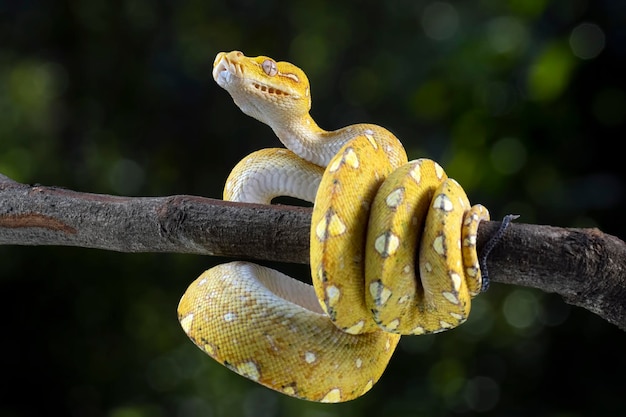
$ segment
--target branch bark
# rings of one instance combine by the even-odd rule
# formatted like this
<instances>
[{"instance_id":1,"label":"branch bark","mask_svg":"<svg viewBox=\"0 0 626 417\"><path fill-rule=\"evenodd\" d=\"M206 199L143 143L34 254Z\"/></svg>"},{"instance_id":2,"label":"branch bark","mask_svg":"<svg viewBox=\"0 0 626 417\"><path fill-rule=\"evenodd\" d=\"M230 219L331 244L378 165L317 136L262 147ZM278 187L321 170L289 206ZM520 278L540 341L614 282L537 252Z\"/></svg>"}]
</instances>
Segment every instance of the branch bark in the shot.
<instances>
[{"instance_id":1,"label":"branch bark","mask_svg":"<svg viewBox=\"0 0 626 417\"><path fill-rule=\"evenodd\" d=\"M121 197L77 192L61 188L20 184L0 174L0 245L59 245L95 248L123 252L175 252L299 263L309 263L309 234L311 209L288 206L245 204L185 195L162 197ZM488 268L491 281L530 287L559 294L569 303L593 312L626 331L626 243L596 229L577 229L513 223L488 258ZM478 238L479 253L501 223L492 221L480 223Z\"/></svg>"}]
</instances>

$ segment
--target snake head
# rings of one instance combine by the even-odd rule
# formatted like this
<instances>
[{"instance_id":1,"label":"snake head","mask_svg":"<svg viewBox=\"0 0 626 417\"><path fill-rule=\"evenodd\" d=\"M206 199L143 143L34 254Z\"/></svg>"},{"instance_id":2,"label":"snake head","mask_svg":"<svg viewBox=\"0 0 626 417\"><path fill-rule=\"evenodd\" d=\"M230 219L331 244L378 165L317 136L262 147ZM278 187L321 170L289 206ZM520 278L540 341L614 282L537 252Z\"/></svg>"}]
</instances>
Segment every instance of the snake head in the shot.
<instances>
[{"instance_id":1,"label":"snake head","mask_svg":"<svg viewBox=\"0 0 626 417\"><path fill-rule=\"evenodd\" d=\"M278 62L266 56L246 57L241 51L219 52L214 61L212 74L217 84L229 92L237 106L246 114L270 126L282 126L297 117L308 114L311 106L310 88L308 79L301 69L288 62Z\"/></svg>"}]
</instances>

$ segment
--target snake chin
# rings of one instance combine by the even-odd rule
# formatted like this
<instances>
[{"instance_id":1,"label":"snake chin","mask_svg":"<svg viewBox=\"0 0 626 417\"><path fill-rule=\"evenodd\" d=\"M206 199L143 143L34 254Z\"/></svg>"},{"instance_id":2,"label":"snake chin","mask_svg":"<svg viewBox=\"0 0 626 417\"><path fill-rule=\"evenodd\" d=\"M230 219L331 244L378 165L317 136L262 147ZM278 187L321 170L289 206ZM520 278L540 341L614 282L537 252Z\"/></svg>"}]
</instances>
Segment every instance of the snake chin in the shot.
<instances>
[{"instance_id":1,"label":"snake chin","mask_svg":"<svg viewBox=\"0 0 626 417\"><path fill-rule=\"evenodd\" d=\"M218 85L223 86L232 82L232 73L231 73L227 70L222 70L224 71L220 71L216 76L215 79L218 84Z\"/></svg>"},{"instance_id":2,"label":"snake chin","mask_svg":"<svg viewBox=\"0 0 626 417\"><path fill-rule=\"evenodd\" d=\"M214 79L218 85L224 88L233 82L234 71L230 70L224 61L221 61L219 65L215 67L212 73Z\"/></svg>"}]
</instances>

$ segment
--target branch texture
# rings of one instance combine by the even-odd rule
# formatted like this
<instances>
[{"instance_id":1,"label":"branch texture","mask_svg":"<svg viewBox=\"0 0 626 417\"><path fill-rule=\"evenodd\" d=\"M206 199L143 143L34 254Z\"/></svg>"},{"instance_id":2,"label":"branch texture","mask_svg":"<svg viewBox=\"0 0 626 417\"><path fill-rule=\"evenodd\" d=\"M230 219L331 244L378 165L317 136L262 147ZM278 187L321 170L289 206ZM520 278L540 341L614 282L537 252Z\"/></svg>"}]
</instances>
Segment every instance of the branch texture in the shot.
<instances>
[{"instance_id":1,"label":"branch texture","mask_svg":"<svg viewBox=\"0 0 626 417\"><path fill-rule=\"evenodd\" d=\"M312 209L288 206L245 204L185 195L162 197L121 197L77 192L60 188L20 184L0 174L0 245L60 245L95 248L123 252L176 252L300 263L308 263L310 217ZM559 294L569 303L588 309L626 331L626 244L617 238L594 229L573 229L513 223L487 259L491 281L530 287ZM501 223L492 221L480 223L478 239L479 253Z\"/></svg>"}]
</instances>

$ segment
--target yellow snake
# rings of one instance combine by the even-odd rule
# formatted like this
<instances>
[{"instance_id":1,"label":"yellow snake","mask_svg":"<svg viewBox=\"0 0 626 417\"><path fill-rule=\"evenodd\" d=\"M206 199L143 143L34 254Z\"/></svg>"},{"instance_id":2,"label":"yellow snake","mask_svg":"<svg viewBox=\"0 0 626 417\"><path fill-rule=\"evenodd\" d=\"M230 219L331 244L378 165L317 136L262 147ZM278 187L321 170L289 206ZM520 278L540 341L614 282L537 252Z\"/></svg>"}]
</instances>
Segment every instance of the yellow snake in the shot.
<instances>
[{"instance_id":1,"label":"yellow snake","mask_svg":"<svg viewBox=\"0 0 626 417\"><path fill-rule=\"evenodd\" d=\"M476 251L476 234L479 222L490 217L482 205L471 206L462 188L435 162L424 158L409 162L399 140L385 128L370 124L357 124L333 131L322 130L309 115L311 100L308 78L298 67L263 56L252 58L235 51L217 54L212 74L216 82L229 93L244 113L270 126L287 149L264 149L245 157L230 173L224 191L224 200L269 203L276 196L287 195L314 202L311 230L311 270L313 286L296 281L277 271L248 262L232 262L209 269L190 285L180 302L177 312L182 328L199 348L233 371L284 394L311 401L336 402L351 400L367 392L379 380L402 334L419 335L447 330L464 322L469 315L471 298L481 291L481 276Z\"/></svg>"}]
</instances>

